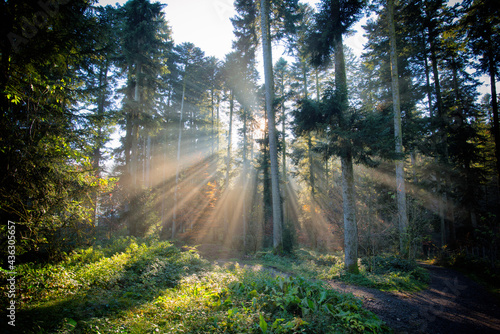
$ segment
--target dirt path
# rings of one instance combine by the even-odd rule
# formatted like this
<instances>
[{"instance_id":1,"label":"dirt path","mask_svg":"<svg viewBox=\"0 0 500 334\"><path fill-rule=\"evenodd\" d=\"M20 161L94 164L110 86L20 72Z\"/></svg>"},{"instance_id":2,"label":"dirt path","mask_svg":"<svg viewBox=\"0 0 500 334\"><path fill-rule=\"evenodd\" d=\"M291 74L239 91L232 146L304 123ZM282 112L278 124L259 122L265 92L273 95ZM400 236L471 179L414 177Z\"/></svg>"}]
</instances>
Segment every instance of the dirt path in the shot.
<instances>
[{"instance_id":1,"label":"dirt path","mask_svg":"<svg viewBox=\"0 0 500 334\"><path fill-rule=\"evenodd\" d=\"M336 281L326 281L330 286L342 292L351 293L363 300L363 306L376 314L392 328L396 334L411 333L450 334L458 334L477 333L481 334L500 333L500 301L482 286L462 274L451 269L425 264L420 264L429 271L431 281L427 289L416 293L383 292L375 289L351 285ZM221 258L219 254L213 254L212 259ZM279 274L285 274L272 268L268 268ZM222 257L221 263L225 262L226 257Z\"/></svg>"},{"instance_id":2,"label":"dirt path","mask_svg":"<svg viewBox=\"0 0 500 334\"><path fill-rule=\"evenodd\" d=\"M392 293L384 292L374 289L349 285L336 281L329 281L328 284L339 291L351 293L360 298L363 302L364 307L374 312L392 328L397 333L424 333L443 334L450 333L454 334L475 333L485 334L490 333L500 333L500 301L493 296L477 283L453 270L430 265L421 265L429 271L431 280L428 289L417 293Z\"/></svg>"}]
</instances>

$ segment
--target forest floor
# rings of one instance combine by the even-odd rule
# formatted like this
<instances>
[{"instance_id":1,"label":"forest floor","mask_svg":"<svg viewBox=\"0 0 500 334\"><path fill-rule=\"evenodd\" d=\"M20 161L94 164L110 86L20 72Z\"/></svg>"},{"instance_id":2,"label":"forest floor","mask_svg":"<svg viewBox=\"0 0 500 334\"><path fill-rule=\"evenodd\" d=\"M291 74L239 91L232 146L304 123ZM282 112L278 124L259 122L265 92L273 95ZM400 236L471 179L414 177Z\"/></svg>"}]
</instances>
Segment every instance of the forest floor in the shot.
<instances>
[{"instance_id":1,"label":"forest floor","mask_svg":"<svg viewBox=\"0 0 500 334\"><path fill-rule=\"evenodd\" d=\"M351 293L362 300L365 308L375 313L391 327L395 333L423 333L446 334L479 333L483 334L492 333L500 333L500 300L481 285L455 270L421 263L420 265L427 269L430 275L430 282L428 288L416 293L394 292L386 292L371 288L351 285L336 281L328 281L329 286L342 292Z\"/></svg>"},{"instance_id":2,"label":"forest floor","mask_svg":"<svg viewBox=\"0 0 500 334\"><path fill-rule=\"evenodd\" d=\"M325 281L329 286L341 292L350 293L362 300L363 307L375 313L393 329L395 334L412 333L455 334L479 333L483 334L494 333L500 333L500 298L490 292L483 286L461 273L451 269L423 263L418 263L427 270L430 276L430 281L427 289L417 292L389 292L371 288L349 284L335 280ZM236 255L215 247L207 247L198 250L207 259L222 263ZM274 272L276 272L275 268L268 268Z\"/></svg>"}]
</instances>

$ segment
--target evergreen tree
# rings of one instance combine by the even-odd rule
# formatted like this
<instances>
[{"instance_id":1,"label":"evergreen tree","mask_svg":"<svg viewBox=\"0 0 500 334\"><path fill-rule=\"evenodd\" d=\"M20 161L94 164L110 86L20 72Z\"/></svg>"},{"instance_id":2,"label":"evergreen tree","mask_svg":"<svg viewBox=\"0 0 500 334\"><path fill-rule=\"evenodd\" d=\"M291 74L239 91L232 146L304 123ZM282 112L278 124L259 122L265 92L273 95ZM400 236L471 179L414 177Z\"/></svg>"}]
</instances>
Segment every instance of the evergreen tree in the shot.
<instances>
[{"instance_id":1,"label":"evergreen tree","mask_svg":"<svg viewBox=\"0 0 500 334\"><path fill-rule=\"evenodd\" d=\"M90 100L90 92L82 90L88 59L102 55L102 50L97 49L96 37L104 33L87 1L74 1L58 7L41 8L36 1L16 1L1 3L2 23L2 39L0 43L0 125L1 133L0 166L2 173L0 180L0 199L1 233L5 233L8 220L16 222L16 254L38 251L44 255L54 255L70 249L69 241L73 241L73 247L88 240L85 232L90 232L93 208L92 198L100 181L96 178L91 163L93 149L86 140L90 134L84 123L79 108L79 100ZM2 252L7 251L7 246L2 244Z\"/></svg>"},{"instance_id":2,"label":"evergreen tree","mask_svg":"<svg viewBox=\"0 0 500 334\"><path fill-rule=\"evenodd\" d=\"M387 6L389 25L390 53L391 72L392 92L393 99L394 121L395 149L395 153L400 156L396 162L396 187L398 214L400 248L400 252L404 254L408 221L406 203L406 191L404 169L404 161L402 157L403 153L403 140L401 118L399 86L399 79L397 59L397 52L394 11L394 0L387 0Z\"/></svg>"},{"instance_id":3,"label":"evergreen tree","mask_svg":"<svg viewBox=\"0 0 500 334\"><path fill-rule=\"evenodd\" d=\"M329 121L332 127L340 126L342 130L347 130L350 122L345 64L342 36L358 18L363 5L361 1L353 0L349 1L333 0L323 0L321 4L320 11L315 17L315 26L309 40L309 46L311 54L311 60L314 65L322 65L330 62L331 53L334 53L335 75L335 89L326 98L327 112L332 116L338 114L338 125L331 122L335 117L330 117ZM346 269L350 272L358 272L357 255L357 230L353 162L352 144L349 138L341 138L341 145L340 156L342 167L342 187L343 191L345 263Z\"/></svg>"},{"instance_id":4,"label":"evergreen tree","mask_svg":"<svg viewBox=\"0 0 500 334\"><path fill-rule=\"evenodd\" d=\"M465 12L461 20L461 24L464 28L467 34L467 42L478 62L475 66L479 73L486 74L490 77L491 103L493 116L492 131L495 142L495 154L497 162L497 183L500 178L500 134L498 108L498 99L496 89L496 80L500 71L500 56L498 52L500 45L500 11L495 1L489 0L468 0L463 3Z\"/></svg>"},{"instance_id":5,"label":"evergreen tree","mask_svg":"<svg viewBox=\"0 0 500 334\"><path fill-rule=\"evenodd\" d=\"M281 198L279 182L278 157L277 148L277 136L275 122L274 99L274 81L273 74L272 49L271 45L272 41L271 22L273 22L275 29L275 34L280 37L292 30L296 18L294 13L298 2L294 0L283 0L275 3L273 8L277 14L271 19L271 0L260 0L261 29L263 56L265 86L266 108L269 138L269 150L271 169L272 197L273 209L273 247L277 253L281 253L283 248L282 229L282 215ZM281 24L282 29L278 29Z\"/></svg>"}]
</instances>

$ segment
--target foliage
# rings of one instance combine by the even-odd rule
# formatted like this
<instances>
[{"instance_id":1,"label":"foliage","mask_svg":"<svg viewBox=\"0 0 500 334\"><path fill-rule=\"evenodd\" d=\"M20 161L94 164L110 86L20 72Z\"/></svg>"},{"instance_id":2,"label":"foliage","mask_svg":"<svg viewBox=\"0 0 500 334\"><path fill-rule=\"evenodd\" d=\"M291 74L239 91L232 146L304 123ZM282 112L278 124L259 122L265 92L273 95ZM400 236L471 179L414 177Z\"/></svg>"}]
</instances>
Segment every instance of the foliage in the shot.
<instances>
[{"instance_id":1,"label":"foliage","mask_svg":"<svg viewBox=\"0 0 500 334\"><path fill-rule=\"evenodd\" d=\"M222 292L223 298L220 303L233 303L232 297L244 297L249 305L245 311L249 313L257 312L259 316L259 328L264 333L286 333L290 332L319 333L333 333L337 332L350 333L379 333L388 331L387 327L372 313L361 308L361 302L350 295L342 294L330 289L326 289L322 283L308 281L300 277L296 278L292 277L274 276L267 273L248 271L243 271L243 279L230 284L229 289ZM237 328L237 332L244 328Z\"/></svg>"},{"instance_id":2,"label":"foliage","mask_svg":"<svg viewBox=\"0 0 500 334\"><path fill-rule=\"evenodd\" d=\"M139 239L127 237L115 239L73 252L62 262L44 265L26 264L18 267L18 283L22 301L18 313L20 330L25 333L86 333L90 332L111 333L141 333L153 331L160 333L328 333L381 333L390 331L374 314L363 309L358 299L327 288L321 283L299 278L277 276L260 266L240 268L239 263L228 263L221 267L216 265L210 269L206 262L193 250L182 252L170 243L157 241L153 239ZM6 295L6 285L2 284L2 302ZM1 281L7 278L2 271Z\"/></svg>"},{"instance_id":3,"label":"foliage","mask_svg":"<svg viewBox=\"0 0 500 334\"><path fill-rule=\"evenodd\" d=\"M4 236L4 228L8 220L16 222L17 254L40 251L43 255L54 256L65 250L58 241L69 239L73 246L88 240L85 235L90 224L93 202L90 195L101 189L101 185L107 181L96 177L91 163L90 146L87 141L94 129L83 125L85 118L79 110L80 103L88 99L89 93L82 88L86 69L101 53L97 48L94 38L101 35L101 27L96 22L88 1L73 1L60 6L55 4L57 9L48 16L42 12L36 12L36 1L2 3L2 12L10 17L1 28L3 36L13 36L17 42L2 40L0 54L0 107L1 111L0 124L1 137L0 154L0 210L1 226L0 233ZM32 26L27 19L41 14L46 20ZM2 236L0 253L6 252L5 240Z\"/></svg>"},{"instance_id":4,"label":"foliage","mask_svg":"<svg viewBox=\"0 0 500 334\"><path fill-rule=\"evenodd\" d=\"M153 239L137 239L128 237L116 239L108 244L97 245L74 252L63 261L58 263L42 265L38 264L22 264L17 267L17 279L21 304L19 318L25 320L22 325L26 332L40 328L53 332L68 319L75 319L79 324L95 317L105 317L136 307L155 298L162 290L175 287L184 276L201 272L207 268L207 261L201 258L193 251L181 252L178 248L167 242L159 242ZM3 283L2 298L7 296ZM0 280L4 281L8 277L3 274Z\"/></svg>"},{"instance_id":5,"label":"foliage","mask_svg":"<svg viewBox=\"0 0 500 334\"><path fill-rule=\"evenodd\" d=\"M407 260L400 257L392 256L380 256L368 257L361 259L360 274L352 274L347 272L343 266L343 254L324 254L302 248L295 251L293 257L279 257L267 252L262 252L258 253L252 263L259 263L263 265L273 267L290 275L298 275L312 279L333 279L343 281L347 283L386 290L418 291L426 287L429 279L428 273L413 260Z\"/></svg>"},{"instance_id":6,"label":"foliage","mask_svg":"<svg viewBox=\"0 0 500 334\"><path fill-rule=\"evenodd\" d=\"M497 256L498 252L498 245L500 241L500 236L494 226L483 226L475 230L476 238L471 243L463 245L460 249L450 249L443 247L431 261L433 264L450 267L463 271L477 279L490 285L497 289L499 288L498 279L500 276L500 261Z\"/></svg>"}]
</instances>

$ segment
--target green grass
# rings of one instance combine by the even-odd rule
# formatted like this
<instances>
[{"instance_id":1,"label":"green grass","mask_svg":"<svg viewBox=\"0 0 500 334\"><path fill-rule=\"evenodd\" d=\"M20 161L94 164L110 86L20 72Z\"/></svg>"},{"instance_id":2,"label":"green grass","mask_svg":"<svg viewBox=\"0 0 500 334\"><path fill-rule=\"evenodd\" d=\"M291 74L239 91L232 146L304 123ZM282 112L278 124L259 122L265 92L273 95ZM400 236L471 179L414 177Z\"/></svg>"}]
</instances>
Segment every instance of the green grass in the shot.
<instances>
[{"instance_id":1,"label":"green grass","mask_svg":"<svg viewBox=\"0 0 500 334\"><path fill-rule=\"evenodd\" d=\"M242 267L236 262L221 266L212 266L194 251L183 252L168 242L122 238L109 243L80 250L69 255L66 260L55 264L40 265L26 264L18 267L19 308L16 315L16 331L24 333L383 333L391 331L372 313L363 309L358 299L325 287L321 282L298 277L274 277L269 270L260 266ZM1 293L2 303L6 301L6 291L3 284Z\"/></svg>"},{"instance_id":2,"label":"green grass","mask_svg":"<svg viewBox=\"0 0 500 334\"><path fill-rule=\"evenodd\" d=\"M324 254L305 249L299 249L289 256L281 257L274 255L271 251L257 253L248 263L259 264L269 267L273 267L280 271L313 279L333 280L332 279L343 281L347 283L379 289L385 291L404 291L415 292L426 288L429 281L429 276L425 269L419 267L415 261L406 260L395 256L377 256L361 259L359 264L360 270L359 274L352 274L344 271L343 254Z\"/></svg>"}]
</instances>

